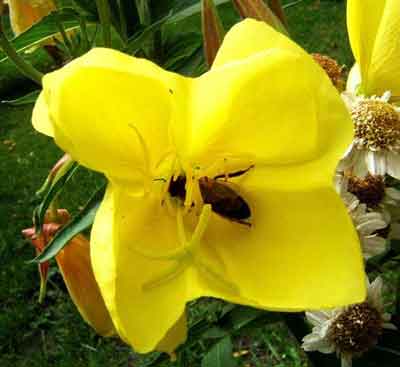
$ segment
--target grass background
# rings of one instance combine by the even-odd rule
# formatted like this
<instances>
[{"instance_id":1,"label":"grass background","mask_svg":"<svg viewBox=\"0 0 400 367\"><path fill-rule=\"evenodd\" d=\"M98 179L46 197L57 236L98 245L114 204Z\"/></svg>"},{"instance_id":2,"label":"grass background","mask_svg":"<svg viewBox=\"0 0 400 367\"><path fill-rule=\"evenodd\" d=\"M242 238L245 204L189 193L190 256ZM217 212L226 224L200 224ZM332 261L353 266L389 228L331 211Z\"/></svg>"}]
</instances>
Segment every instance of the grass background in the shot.
<instances>
[{"instance_id":1,"label":"grass background","mask_svg":"<svg viewBox=\"0 0 400 367\"><path fill-rule=\"evenodd\" d=\"M62 154L50 139L34 131L31 126L30 119L32 106L12 107L2 104L0 108L0 321L0 366L33 366L139 366L146 363L133 354L128 347L117 340L98 338L82 320L69 298L59 273L53 268L48 286L47 298L43 306L37 303L39 284L36 266L25 263L34 256L33 248L20 235L22 229L30 226L32 210L37 203L34 194L54 163ZM324 1L307 0L287 11L292 37L308 51L331 55L341 63L351 66L352 58L347 39L345 23L345 3L340 1ZM276 323L249 325L236 339L235 348L250 350L248 354L240 359L239 366L305 366L309 365L297 342L278 319ZM99 180L96 174L82 171L72 179L63 198L63 205L73 211L85 202L88 195ZM224 305L217 302L200 301L192 307L192 321L206 317L212 323L212 315L217 314ZM7 90L0 98L5 99L21 94L30 87L29 82L20 87ZM203 353L206 347L197 346L188 352L187 360L196 366L198 354Z\"/></svg>"}]
</instances>

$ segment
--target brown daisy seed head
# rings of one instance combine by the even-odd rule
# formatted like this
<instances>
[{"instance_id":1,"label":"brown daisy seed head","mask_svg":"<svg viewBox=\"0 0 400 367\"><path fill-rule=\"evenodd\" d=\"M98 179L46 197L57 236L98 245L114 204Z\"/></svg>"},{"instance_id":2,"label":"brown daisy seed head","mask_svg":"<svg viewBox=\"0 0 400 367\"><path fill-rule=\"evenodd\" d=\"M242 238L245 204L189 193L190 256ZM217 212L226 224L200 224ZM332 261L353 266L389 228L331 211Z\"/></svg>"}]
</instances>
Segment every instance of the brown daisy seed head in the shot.
<instances>
[{"instance_id":1,"label":"brown daisy seed head","mask_svg":"<svg viewBox=\"0 0 400 367\"><path fill-rule=\"evenodd\" d=\"M329 329L328 334L329 339L333 342L337 349L342 354L352 356L360 356L372 347L377 344L378 338L382 334L383 326L383 320L378 310L371 306L368 302L364 302L364 303L353 305L349 307L335 319Z\"/></svg>"},{"instance_id":2,"label":"brown daisy seed head","mask_svg":"<svg viewBox=\"0 0 400 367\"><path fill-rule=\"evenodd\" d=\"M341 92L345 89L345 85L343 73L343 67L338 64L336 60L328 56L317 53L312 54L314 59L325 71L329 77L336 88Z\"/></svg>"},{"instance_id":3,"label":"brown daisy seed head","mask_svg":"<svg viewBox=\"0 0 400 367\"><path fill-rule=\"evenodd\" d=\"M399 148L400 132L400 115L390 103L378 100L362 100L356 104L351 112L354 124L355 132L355 137L362 146L374 150L396 150Z\"/></svg>"},{"instance_id":4,"label":"brown daisy seed head","mask_svg":"<svg viewBox=\"0 0 400 367\"><path fill-rule=\"evenodd\" d=\"M373 208L379 205L382 201L384 197L385 193L385 185L383 176L378 175L374 175L368 174L366 177L362 178L354 176L348 176L348 191L356 196L360 202L365 204L369 207Z\"/></svg>"}]
</instances>

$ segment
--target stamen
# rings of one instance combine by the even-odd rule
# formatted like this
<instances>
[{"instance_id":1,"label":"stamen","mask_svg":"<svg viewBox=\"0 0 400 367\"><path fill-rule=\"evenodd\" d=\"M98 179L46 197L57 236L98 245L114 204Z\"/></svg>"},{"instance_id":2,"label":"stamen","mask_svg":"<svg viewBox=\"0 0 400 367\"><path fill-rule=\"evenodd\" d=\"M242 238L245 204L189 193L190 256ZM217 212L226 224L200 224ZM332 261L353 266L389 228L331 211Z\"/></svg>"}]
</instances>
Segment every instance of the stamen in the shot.
<instances>
[{"instance_id":1,"label":"stamen","mask_svg":"<svg viewBox=\"0 0 400 367\"><path fill-rule=\"evenodd\" d=\"M177 212L177 222L178 236L180 243L184 244L184 248L187 241L186 233L185 231L182 213L182 209L178 207Z\"/></svg>"},{"instance_id":2,"label":"stamen","mask_svg":"<svg viewBox=\"0 0 400 367\"><path fill-rule=\"evenodd\" d=\"M153 289L161 286L171 281L184 272L188 266L188 265L187 261L183 260L175 264L172 268L168 269L164 272L152 280L143 284L142 289L144 291L149 291Z\"/></svg>"},{"instance_id":3,"label":"stamen","mask_svg":"<svg viewBox=\"0 0 400 367\"><path fill-rule=\"evenodd\" d=\"M176 261L177 263L153 279L145 283L142 287L143 291L148 291L163 285L173 279L186 270L192 263L202 272L218 283L221 287L225 288L230 292L235 294L239 293L238 287L232 283L225 280L223 276L214 270L197 255L197 249L200 245L200 241L207 229L211 214L211 205L208 204L203 206L201 214L193 235L188 243L183 220L182 209L178 209L177 214L177 221L178 237L182 244L179 250L175 250L166 255L160 255L147 254L142 251L140 253L150 259L171 261Z\"/></svg>"},{"instance_id":4,"label":"stamen","mask_svg":"<svg viewBox=\"0 0 400 367\"><path fill-rule=\"evenodd\" d=\"M196 178L193 171L189 170L187 173L186 186L186 194L184 204L185 210L185 214L187 214L192 205L193 199L192 201L194 184L196 182Z\"/></svg>"},{"instance_id":5,"label":"stamen","mask_svg":"<svg viewBox=\"0 0 400 367\"><path fill-rule=\"evenodd\" d=\"M195 264L199 270L203 272L204 274L209 276L212 280L217 282L222 288L226 288L229 291L234 294L239 294L240 292L238 287L234 284L226 280L225 280L223 276L212 269L212 267L207 264L203 261L201 261L196 258L194 260Z\"/></svg>"},{"instance_id":6,"label":"stamen","mask_svg":"<svg viewBox=\"0 0 400 367\"><path fill-rule=\"evenodd\" d=\"M193 235L191 241L189 248L193 248L198 244L200 243L201 238L204 234L207 228L212 210L211 204L207 204L203 206L199 221L196 227Z\"/></svg>"}]
</instances>

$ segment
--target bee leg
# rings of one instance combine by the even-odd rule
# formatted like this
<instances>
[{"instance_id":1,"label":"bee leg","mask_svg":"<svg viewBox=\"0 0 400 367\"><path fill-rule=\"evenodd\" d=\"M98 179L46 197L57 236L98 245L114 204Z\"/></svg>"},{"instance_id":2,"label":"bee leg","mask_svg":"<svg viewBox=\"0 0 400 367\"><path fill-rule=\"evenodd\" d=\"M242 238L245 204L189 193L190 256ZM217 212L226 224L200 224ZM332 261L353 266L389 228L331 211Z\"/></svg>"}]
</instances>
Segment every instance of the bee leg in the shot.
<instances>
[{"instance_id":1,"label":"bee leg","mask_svg":"<svg viewBox=\"0 0 400 367\"><path fill-rule=\"evenodd\" d=\"M223 178L225 178L226 181L227 179L228 178L237 177L242 175L246 173L251 169L255 167L254 166L253 164L246 169L233 172L229 173L225 173L220 175L215 176L214 179L215 180Z\"/></svg>"},{"instance_id":2,"label":"bee leg","mask_svg":"<svg viewBox=\"0 0 400 367\"><path fill-rule=\"evenodd\" d=\"M231 221L236 222L240 224L244 225L250 228L252 225L251 223L244 220L231 219L230 217L230 219Z\"/></svg>"}]
</instances>

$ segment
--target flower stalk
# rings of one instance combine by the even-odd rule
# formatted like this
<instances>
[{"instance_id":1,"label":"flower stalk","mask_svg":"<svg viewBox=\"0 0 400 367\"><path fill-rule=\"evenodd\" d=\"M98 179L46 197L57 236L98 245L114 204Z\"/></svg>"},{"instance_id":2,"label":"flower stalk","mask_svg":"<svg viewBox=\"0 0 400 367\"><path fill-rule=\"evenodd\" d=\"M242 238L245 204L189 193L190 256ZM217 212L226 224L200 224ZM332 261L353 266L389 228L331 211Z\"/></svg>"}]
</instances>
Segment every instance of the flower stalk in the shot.
<instances>
[{"instance_id":1,"label":"flower stalk","mask_svg":"<svg viewBox=\"0 0 400 367\"><path fill-rule=\"evenodd\" d=\"M287 30L279 18L263 0L232 0L234 5L238 11L242 18L251 18L265 22L279 31L285 34L288 34ZM274 4L275 8L278 9L278 4Z\"/></svg>"},{"instance_id":2,"label":"flower stalk","mask_svg":"<svg viewBox=\"0 0 400 367\"><path fill-rule=\"evenodd\" d=\"M287 28L288 26L287 20L281 2L281 0L269 0L269 5L271 9L279 19L283 25Z\"/></svg>"},{"instance_id":3,"label":"flower stalk","mask_svg":"<svg viewBox=\"0 0 400 367\"><path fill-rule=\"evenodd\" d=\"M222 23L218 13L218 11L213 0L202 0L202 25L204 48L205 56L207 64L210 68L214 60L222 42L224 35L224 31Z\"/></svg>"},{"instance_id":4,"label":"flower stalk","mask_svg":"<svg viewBox=\"0 0 400 367\"><path fill-rule=\"evenodd\" d=\"M42 80L43 74L40 72L29 63L26 62L17 52L11 43L6 36L3 28L2 21L0 18L0 47L8 57L23 74L38 84L42 86Z\"/></svg>"},{"instance_id":5,"label":"flower stalk","mask_svg":"<svg viewBox=\"0 0 400 367\"><path fill-rule=\"evenodd\" d=\"M96 4L98 11L99 16L102 27L103 40L105 48L106 47L111 47L111 28L110 9L109 5L108 0L96 0Z\"/></svg>"}]
</instances>

